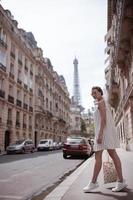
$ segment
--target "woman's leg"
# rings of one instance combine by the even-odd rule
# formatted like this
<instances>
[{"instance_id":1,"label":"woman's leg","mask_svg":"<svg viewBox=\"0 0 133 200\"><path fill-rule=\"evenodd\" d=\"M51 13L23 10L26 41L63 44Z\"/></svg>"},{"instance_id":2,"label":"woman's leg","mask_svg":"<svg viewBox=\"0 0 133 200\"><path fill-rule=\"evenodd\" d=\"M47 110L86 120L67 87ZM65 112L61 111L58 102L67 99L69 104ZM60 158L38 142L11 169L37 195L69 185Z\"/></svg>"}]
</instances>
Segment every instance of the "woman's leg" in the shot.
<instances>
[{"instance_id":1,"label":"woman's leg","mask_svg":"<svg viewBox=\"0 0 133 200\"><path fill-rule=\"evenodd\" d=\"M90 182L95 183L97 180L97 178L101 169L102 165L102 154L103 150L101 151L99 151L95 152L95 163L93 172L92 181Z\"/></svg>"},{"instance_id":2,"label":"woman's leg","mask_svg":"<svg viewBox=\"0 0 133 200\"><path fill-rule=\"evenodd\" d=\"M122 171L121 162L119 157L115 149L109 149L107 150L114 163L116 170L117 171L118 181L123 182L123 178Z\"/></svg>"}]
</instances>

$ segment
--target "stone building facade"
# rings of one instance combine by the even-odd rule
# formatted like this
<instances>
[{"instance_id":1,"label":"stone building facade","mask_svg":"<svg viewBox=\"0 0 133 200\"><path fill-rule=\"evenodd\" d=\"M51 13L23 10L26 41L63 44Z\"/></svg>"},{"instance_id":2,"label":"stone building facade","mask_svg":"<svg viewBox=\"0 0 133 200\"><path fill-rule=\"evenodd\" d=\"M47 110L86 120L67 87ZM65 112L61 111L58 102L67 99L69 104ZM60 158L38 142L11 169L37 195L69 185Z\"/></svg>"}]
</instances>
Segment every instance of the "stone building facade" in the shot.
<instances>
[{"instance_id":1,"label":"stone building facade","mask_svg":"<svg viewBox=\"0 0 133 200\"><path fill-rule=\"evenodd\" d=\"M77 136L81 135L81 111L80 106L79 106L72 100L70 108L70 135L73 136Z\"/></svg>"},{"instance_id":2,"label":"stone building facade","mask_svg":"<svg viewBox=\"0 0 133 200\"><path fill-rule=\"evenodd\" d=\"M64 141L69 130L70 126L70 103L69 94L63 76L59 76L53 69L52 65L49 59L43 58L43 53L41 49L37 47L37 43L32 33L24 31L23 29L18 28L18 24L9 10L4 10L0 4L0 150L5 150L8 145L18 139L31 138L37 146L38 141L43 138L52 138L56 141Z\"/></svg>"},{"instance_id":3,"label":"stone building facade","mask_svg":"<svg viewBox=\"0 0 133 200\"><path fill-rule=\"evenodd\" d=\"M133 0L108 0L108 16L107 33L105 37L105 41L107 42L107 46L105 52L108 56L105 62L106 66L105 73L106 80L106 85L108 92L109 101L112 107L112 111L114 116L122 147L128 150L133 150Z\"/></svg>"}]
</instances>

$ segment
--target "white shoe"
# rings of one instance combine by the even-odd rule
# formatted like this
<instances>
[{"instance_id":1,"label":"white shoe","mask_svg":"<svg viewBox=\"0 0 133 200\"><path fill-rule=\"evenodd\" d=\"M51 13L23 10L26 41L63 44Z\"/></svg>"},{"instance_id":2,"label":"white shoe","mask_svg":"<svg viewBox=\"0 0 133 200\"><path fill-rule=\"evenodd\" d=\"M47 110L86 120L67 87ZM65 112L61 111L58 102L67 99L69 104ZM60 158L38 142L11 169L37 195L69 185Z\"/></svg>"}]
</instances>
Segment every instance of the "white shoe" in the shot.
<instances>
[{"instance_id":1,"label":"white shoe","mask_svg":"<svg viewBox=\"0 0 133 200\"><path fill-rule=\"evenodd\" d=\"M85 193L90 192L100 186L98 184L97 182L95 183L90 182L87 186L83 188L83 190Z\"/></svg>"},{"instance_id":2,"label":"white shoe","mask_svg":"<svg viewBox=\"0 0 133 200\"><path fill-rule=\"evenodd\" d=\"M127 187L127 184L124 182L118 182L117 181L116 186L117 187L113 188L112 189L113 192L118 192L122 190Z\"/></svg>"}]
</instances>

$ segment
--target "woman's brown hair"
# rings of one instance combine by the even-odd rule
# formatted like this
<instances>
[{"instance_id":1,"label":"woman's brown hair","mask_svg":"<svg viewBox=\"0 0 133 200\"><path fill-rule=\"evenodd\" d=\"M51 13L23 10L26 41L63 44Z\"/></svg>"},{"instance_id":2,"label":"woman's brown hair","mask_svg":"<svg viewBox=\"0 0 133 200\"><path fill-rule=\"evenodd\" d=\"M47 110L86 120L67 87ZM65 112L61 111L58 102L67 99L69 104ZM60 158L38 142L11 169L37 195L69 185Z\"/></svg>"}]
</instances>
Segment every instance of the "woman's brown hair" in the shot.
<instances>
[{"instance_id":1,"label":"woman's brown hair","mask_svg":"<svg viewBox=\"0 0 133 200\"><path fill-rule=\"evenodd\" d=\"M101 93L101 95L103 95L103 91L99 86L95 86L93 87L92 88L93 91L94 89L99 90L97 91Z\"/></svg>"}]
</instances>

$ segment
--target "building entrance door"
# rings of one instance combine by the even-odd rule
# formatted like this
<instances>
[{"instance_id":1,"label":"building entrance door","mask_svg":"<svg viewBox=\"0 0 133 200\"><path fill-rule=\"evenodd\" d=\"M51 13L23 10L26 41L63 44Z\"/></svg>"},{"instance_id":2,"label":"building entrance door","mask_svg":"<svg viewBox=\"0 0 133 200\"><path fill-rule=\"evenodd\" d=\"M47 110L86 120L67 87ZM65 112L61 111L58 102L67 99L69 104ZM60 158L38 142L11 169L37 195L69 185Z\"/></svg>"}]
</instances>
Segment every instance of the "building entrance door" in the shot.
<instances>
[{"instance_id":1,"label":"building entrance door","mask_svg":"<svg viewBox=\"0 0 133 200\"><path fill-rule=\"evenodd\" d=\"M5 140L4 149L5 151L8 145L9 147L10 141L10 133L7 129L7 131L5 131Z\"/></svg>"},{"instance_id":2,"label":"building entrance door","mask_svg":"<svg viewBox=\"0 0 133 200\"><path fill-rule=\"evenodd\" d=\"M35 145L36 148L37 146L37 132L35 131L34 141Z\"/></svg>"}]
</instances>

